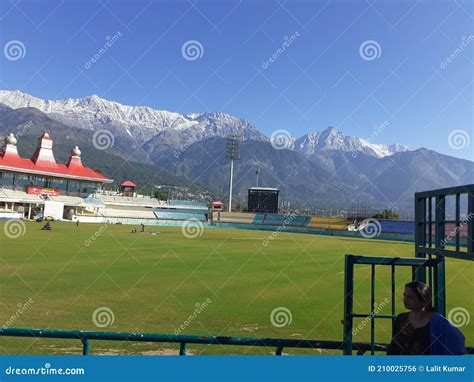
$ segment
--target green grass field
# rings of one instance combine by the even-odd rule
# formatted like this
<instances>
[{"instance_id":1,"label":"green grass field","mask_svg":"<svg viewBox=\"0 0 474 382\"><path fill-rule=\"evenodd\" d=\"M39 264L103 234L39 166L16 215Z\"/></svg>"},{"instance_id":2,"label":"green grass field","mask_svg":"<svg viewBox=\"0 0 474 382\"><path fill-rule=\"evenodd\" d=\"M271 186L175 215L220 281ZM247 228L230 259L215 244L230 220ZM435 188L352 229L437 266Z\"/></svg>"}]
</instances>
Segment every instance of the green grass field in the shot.
<instances>
[{"instance_id":1,"label":"green grass field","mask_svg":"<svg viewBox=\"0 0 474 382\"><path fill-rule=\"evenodd\" d=\"M205 228L201 236L191 239L184 237L179 227L146 227L150 231L161 231L158 235L130 233L132 226L87 224L53 223L53 232L40 231L41 223L26 223L24 234L16 239L5 236L5 222L0 222L0 326L16 327L166 333L173 333L183 324L182 334L187 334L334 340L342 340L344 253L369 255L414 257L413 244L406 243L302 234L279 233L264 247L263 242L272 232ZM472 295L474 263L451 259L447 263L447 311L455 307L462 307L472 314L474 307ZM0 337L0 354L81 354L80 341ZM96 354L175 354L178 346L162 344L92 341L92 351ZM361 265L355 273L355 306L358 313L369 312L370 268ZM189 345L190 354L270 354L274 349ZM379 266L377 270L376 302L381 303L390 296L389 269ZM94 324L93 313L103 306L113 311L114 320L111 325L100 329ZM291 324L281 327L273 326L270 319L271 311L282 306L291 312ZM397 311L403 311L402 298L403 285L410 277L408 270L399 270L397 276ZM379 320L376 325L376 341L389 343L390 323ZM474 345L474 317L462 329L470 346ZM369 324L355 335L355 341L369 341ZM200 304L209 299L208 303L188 326L185 322ZM285 349L286 354L314 354L318 352ZM389 313L390 304L386 304L380 313ZM29 302L28 307L19 312L18 306Z\"/></svg>"}]
</instances>

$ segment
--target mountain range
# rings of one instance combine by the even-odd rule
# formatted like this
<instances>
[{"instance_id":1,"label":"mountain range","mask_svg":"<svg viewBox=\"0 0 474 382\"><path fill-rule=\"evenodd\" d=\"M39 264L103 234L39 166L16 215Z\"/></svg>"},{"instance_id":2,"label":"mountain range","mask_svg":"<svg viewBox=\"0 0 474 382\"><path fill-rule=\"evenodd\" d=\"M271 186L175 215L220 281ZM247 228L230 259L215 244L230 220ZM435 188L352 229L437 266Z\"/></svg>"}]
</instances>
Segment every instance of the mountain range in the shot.
<instances>
[{"instance_id":1,"label":"mountain range","mask_svg":"<svg viewBox=\"0 0 474 382\"><path fill-rule=\"evenodd\" d=\"M0 91L0 103L14 109L32 107L41 111L56 121L83 129L93 131L104 129L111 131L116 139L126 141L128 146L141 147L151 160L163 158L171 152L182 151L194 143L212 137L225 137L232 134L240 136L243 141L269 141L268 137L261 133L245 119L235 117L225 113L195 113L181 114L174 112L159 110L144 106L127 106L116 102L103 99L95 95L79 99L71 98L60 100L43 100L19 91ZM289 148L307 155L320 151L340 150L350 152L361 152L378 157L382 157L409 150L406 146L395 144L390 146L372 143L360 138L344 136L334 128L330 127L322 132L311 132L299 138L287 137L292 143Z\"/></svg>"},{"instance_id":2,"label":"mountain range","mask_svg":"<svg viewBox=\"0 0 474 382\"><path fill-rule=\"evenodd\" d=\"M18 91L0 91L0 133L3 135L11 131L26 137L37 137L42 131L48 131L55 138L55 145L66 141L90 148L94 167L100 168L104 164L98 159L108 154L111 167L102 170L114 179L125 177L134 178L135 172L120 173L121 176L114 178L114 166L119 159L143 164L150 175L143 175L143 182L150 183L153 171L165 175L169 181L213 190L223 197L227 194L229 163L225 156L225 136L238 135L242 138L241 159L235 163L234 195L245 200L247 188L255 185L255 170L260 169L260 186L280 187L282 200L292 202L295 206L338 208L360 202L381 208L388 206L411 213L413 207L413 192L474 182L474 162L444 155L421 147L419 150L395 143L391 145L378 144L371 139L345 136L332 127L297 138L287 135L285 149L277 149L271 140L246 120L225 113L188 113L187 115L142 106L126 106L94 95L80 99L43 100ZM95 134L105 131L113 136L113 144L107 150L98 150L92 144Z\"/></svg>"}]
</instances>

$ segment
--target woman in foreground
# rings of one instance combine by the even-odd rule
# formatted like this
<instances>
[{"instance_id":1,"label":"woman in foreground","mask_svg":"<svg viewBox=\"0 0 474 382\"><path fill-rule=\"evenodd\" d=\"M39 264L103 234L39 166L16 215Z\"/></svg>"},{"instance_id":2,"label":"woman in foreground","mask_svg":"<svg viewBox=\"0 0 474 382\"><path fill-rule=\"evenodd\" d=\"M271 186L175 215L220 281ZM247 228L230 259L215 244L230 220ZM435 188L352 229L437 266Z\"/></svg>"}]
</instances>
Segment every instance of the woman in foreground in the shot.
<instances>
[{"instance_id":1,"label":"woman in foreground","mask_svg":"<svg viewBox=\"0 0 474 382\"><path fill-rule=\"evenodd\" d=\"M389 355L460 355L466 353L466 349L464 344L465 340L464 336L460 330L454 326L442 315L434 311L430 288L424 283L415 281L406 284L403 296L404 307L411 312L400 313L397 317L394 326L393 334Z\"/></svg>"}]
</instances>

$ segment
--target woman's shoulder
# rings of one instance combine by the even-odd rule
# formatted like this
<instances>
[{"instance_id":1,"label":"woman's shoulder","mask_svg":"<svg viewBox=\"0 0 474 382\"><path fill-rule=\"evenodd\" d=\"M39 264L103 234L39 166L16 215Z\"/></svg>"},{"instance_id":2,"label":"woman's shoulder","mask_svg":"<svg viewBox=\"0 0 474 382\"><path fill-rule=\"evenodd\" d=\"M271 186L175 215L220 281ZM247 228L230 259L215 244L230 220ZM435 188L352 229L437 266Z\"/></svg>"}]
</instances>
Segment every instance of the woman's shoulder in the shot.
<instances>
[{"instance_id":1,"label":"woman's shoulder","mask_svg":"<svg viewBox=\"0 0 474 382\"><path fill-rule=\"evenodd\" d=\"M443 328L447 330L454 331L459 331L459 329L447 318L441 314L434 311L430 321L432 327L437 328Z\"/></svg>"},{"instance_id":2,"label":"woman's shoulder","mask_svg":"<svg viewBox=\"0 0 474 382\"><path fill-rule=\"evenodd\" d=\"M432 314L430 322L433 323L449 323L449 320L441 314L437 312L432 312Z\"/></svg>"}]
</instances>

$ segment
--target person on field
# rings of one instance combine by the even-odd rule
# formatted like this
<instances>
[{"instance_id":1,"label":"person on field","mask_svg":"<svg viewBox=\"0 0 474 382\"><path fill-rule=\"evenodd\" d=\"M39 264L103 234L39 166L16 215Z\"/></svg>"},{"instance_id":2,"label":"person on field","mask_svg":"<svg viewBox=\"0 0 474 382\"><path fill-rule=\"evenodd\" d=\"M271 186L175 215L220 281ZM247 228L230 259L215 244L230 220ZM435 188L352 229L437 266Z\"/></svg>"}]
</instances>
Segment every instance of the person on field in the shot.
<instances>
[{"instance_id":1,"label":"person on field","mask_svg":"<svg viewBox=\"0 0 474 382\"><path fill-rule=\"evenodd\" d=\"M425 283L415 281L406 284L403 296L404 307L410 311L398 315L395 321L392 339L388 355L461 355L466 353L465 342L464 336L460 330L454 326L443 316L435 311L432 305L432 297L430 288Z\"/></svg>"}]
</instances>

